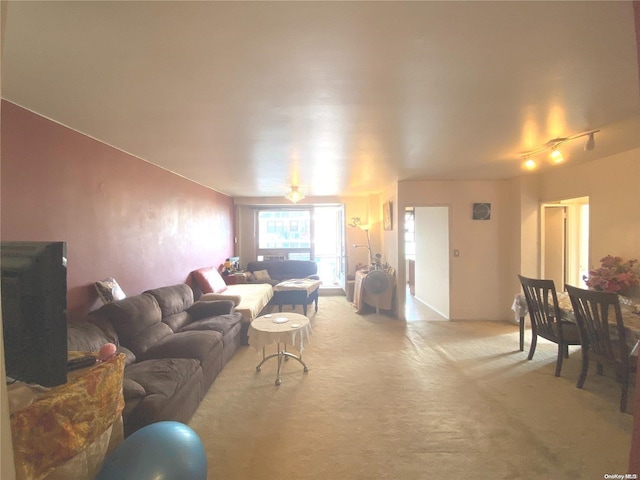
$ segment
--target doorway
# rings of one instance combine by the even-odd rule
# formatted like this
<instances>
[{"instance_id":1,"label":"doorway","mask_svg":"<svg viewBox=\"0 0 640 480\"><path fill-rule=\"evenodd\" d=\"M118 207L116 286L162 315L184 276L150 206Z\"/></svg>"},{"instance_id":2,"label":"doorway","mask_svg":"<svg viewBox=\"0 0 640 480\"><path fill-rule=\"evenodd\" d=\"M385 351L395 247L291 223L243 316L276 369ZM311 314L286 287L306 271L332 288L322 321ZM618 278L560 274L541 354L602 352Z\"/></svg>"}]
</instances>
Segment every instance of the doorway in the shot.
<instances>
[{"instance_id":1,"label":"doorway","mask_svg":"<svg viewBox=\"0 0 640 480\"><path fill-rule=\"evenodd\" d=\"M542 210L541 273L542 277L554 280L557 290L562 291L566 283L581 288L587 288L582 277L588 273L589 257L588 258L589 245L589 197L579 197L542 204Z\"/></svg>"},{"instance_id":2,"label":"doorway","mask_svg":"<svg viewBox=\"0 0 640 480\"><path fill-rule=\"evenodd\" d=\"M314 260L318 266L318 274L322 283L320 289L326 294L334 290L338 293L344 293L346 279L345 270L345 246L344 207L341 205L315 206L313 213L313 244Z\"/></svg>"},{"instance_id":3,"label":"doorway","mask_svg":"<svg viewBox=\"0 0 640 480\"><path fill-rule=\"evenodd\" d=\"M408 276L407 281L411 283L407 288L405 306L405 317L407 321L418 320L449 320L450 304L449 211L449 206L428 206L424 207L411 207L406 211L411 221L405 225L405 229L414 230L409 232L405 231L405 251ZM413 243L407 248L406 241Z\"/></svg>"}]
</instances>

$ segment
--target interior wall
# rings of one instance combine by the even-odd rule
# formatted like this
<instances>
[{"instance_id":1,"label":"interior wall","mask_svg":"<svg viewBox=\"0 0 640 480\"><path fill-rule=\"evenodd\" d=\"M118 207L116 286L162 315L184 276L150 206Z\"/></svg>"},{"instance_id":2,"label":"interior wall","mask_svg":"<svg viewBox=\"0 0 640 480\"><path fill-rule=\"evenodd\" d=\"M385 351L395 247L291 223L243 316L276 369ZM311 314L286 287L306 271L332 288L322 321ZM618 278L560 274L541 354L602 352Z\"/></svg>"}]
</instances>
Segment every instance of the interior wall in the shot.
<instances>
[{"instance_id":1,"label":"interior wall","mask_svg":"<svg viewBox=\"0 0 640 480\"><path fill-rule=\"evenodd\" d=\"M527 176L520 177L509 180L509 196L512 207L510 211L510 219L502 225L503 230L500 236L503 241L511 243L514 247L511 258L506 267L505 279L501 286L501 291L504 298L510 298L513 302L513 297L521 291L521 287L517 274L535 278L540 276L540 261L541 249L539 232L541 219L540 192L540 182L539 175L532 174ZM513 313L509 317L515 321Z\"/></svg>"},{"instance_id":2,"label":"interior wall","mask_svg":"<svg viewBox=\"0 0 640 480\"><path fill-rule=\"evenodd\" d=\"M455 320L506 320L514 317L510 309L513 300L514 288L504 288L520 246L510 234L518 226L513 223L516 216L512 211L518 207L514 201L512 185L507 181L401 181L398 186L398 208L401 212L408 206L450 205L450 249L459 251L459 257L451 257L450 272L450 319ZM472 220L473 203L492 203L491 220ZM399 278L405 278L404 262L399 263ZM400 244L401 255L404 250Z\"/></svg>"},{"instance_id":3,"label":"interior wall","mask_svg":"<svg viewBox=\"0 0 640 480\"><path fill-rule=\"evenodd\" d=\"M607 255L617 255L626 258L640 258L640 228L640 149L629 151L590 162L575 166L570 165L541 175L540 182L540 202L550 202L570 198L589 197L590 226L589 231L589 262L591 268L597 268L601 258Z\"/></svg>"},{"instance_id":4,"label":"interior wall","mask_svg":"<svg viewBox=\"0 0 640 480\"><path fill-rule=\"evenodd\" d=\"M68 313L70 320L79 319L99 304L92 282L114 276L127 294L137 294L147 289L186 282L190 271L204 266L217 265L233 254L233 203L232 199L26 110L7 101L2 101L1 240L67 241L68 258Z\"/></svg>"},{"instance_id":5,"label":"interior wall","mask_svg":"<svg viewBox=\"0 0 640 480\"><path fill-rule=\"evenodd\" d=\"M450 317L450 301L449 288L450 280L449 255L450 251L449 240L449 208L445 206L415 207L416 246L415 265L415 297L446 318Z\"/></svg>"},{"instance_id":6,"label":"interior wall","mask_svg":"<svg viewBox=\"0 0 640 480\"><path fill-rule=\"evenodd\" d=\"M397 183L383 192L380 198L380 215L382 239L381 251L382 257L382 263L387 262L391 266L398 269L399 247L399 224L398 220L400 214L398 208ZM390 202L391 220L391 230L384 230L382 210L386 202ZM404 215L404 210L401 214ZM403 284L405 282L398 282Z\"/></svg>"}]
</instances>

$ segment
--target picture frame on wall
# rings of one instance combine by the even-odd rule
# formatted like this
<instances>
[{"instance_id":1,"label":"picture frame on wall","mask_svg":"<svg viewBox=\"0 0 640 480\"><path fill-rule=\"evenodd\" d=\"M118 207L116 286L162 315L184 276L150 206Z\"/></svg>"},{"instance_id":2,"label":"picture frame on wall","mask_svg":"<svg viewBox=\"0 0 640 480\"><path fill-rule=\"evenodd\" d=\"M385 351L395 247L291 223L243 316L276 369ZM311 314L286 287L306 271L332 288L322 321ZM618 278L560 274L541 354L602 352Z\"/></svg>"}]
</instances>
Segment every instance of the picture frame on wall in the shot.
<instances>
[{"instance_id":1,"label":"picture frame on wall","mask_svg":"<svg viewBox=\"0 0 640 480\"><path fill-rule=\"evenodd\" d=\"M384 230L389 231L393 229L392 220L391 201L386 201L388 202L384 202L383 207L382 218L383 216L383 226Z\"/></svg>"}]
</instances>

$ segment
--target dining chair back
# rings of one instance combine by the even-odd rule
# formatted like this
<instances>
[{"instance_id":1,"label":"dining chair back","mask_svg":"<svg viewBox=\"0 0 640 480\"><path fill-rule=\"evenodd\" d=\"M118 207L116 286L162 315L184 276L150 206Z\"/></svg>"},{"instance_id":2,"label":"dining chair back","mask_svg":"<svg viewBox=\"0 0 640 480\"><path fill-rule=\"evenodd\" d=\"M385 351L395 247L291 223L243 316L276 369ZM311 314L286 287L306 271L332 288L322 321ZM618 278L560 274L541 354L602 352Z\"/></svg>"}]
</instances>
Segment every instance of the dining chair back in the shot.
<instances>
[{"instance_id":1,"label":"dining chair back","mask_svg":"<svg viewBox=\"0 0 640 480\"><path fill-rule=\"evenodd\" d=\"M529 278L518 274L526 301L529 315L531 321L532 339L528 356L528 360L532 359L535 352L538 336L542 337L557 344L558 348L555 375L560 376L564 357L568 357L568 345L580 345L580 338L576 325L571 322L562 320L560 313L554 280Z\"/></svg>"},{"instance_id":2,"label":"dining chair back","mask_svg":"<svg viewBox=\"0 0 640 480\"><path fill-rule=\"evenodd\" d=\"M629 376L636 369L635 362L630 356L618 295L614 293L581 289L570 285L564 285L569 295L582 340L582 353L583 361L581 373L577 383L577 388L582 388L584 384L588 370L589 360L594 360L597 365L598 374L603 375L603 364L607 364L613 368L615 377L621 386L620 412L626 411Z\"/></svg>"}]
</instances>

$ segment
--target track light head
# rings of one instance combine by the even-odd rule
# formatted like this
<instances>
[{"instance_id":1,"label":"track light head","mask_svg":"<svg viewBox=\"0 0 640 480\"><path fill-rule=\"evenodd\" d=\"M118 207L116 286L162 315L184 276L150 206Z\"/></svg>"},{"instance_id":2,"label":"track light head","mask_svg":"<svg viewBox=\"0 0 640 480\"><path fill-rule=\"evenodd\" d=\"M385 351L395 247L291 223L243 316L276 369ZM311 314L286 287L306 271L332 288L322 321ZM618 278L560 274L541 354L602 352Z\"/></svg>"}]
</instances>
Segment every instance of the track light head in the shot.
<instances>
[{"instance_id":1,"label":"track light head","mask_svg":"<svg viewBox=\"0 0 640 480\"><path fill-rule=\"evenodd\" d=\"M554 163L559 163L563 162L564 159L562 153L559 151L557 146L555 146L552 151L551 154L551 158Z\"/></svg>"},{"instance_id":2,"label":"track light head","mask_svg":"<svg viewBox=\"0 0 640 480\"><path fill-rule=\"evenodd\" d=\"M595 146L595 141L594 136L595 132L590 132L588 135L588 139L584 147L585 152L586 151L590 151L594 150Z\"/></svg>"}]
</instances>

